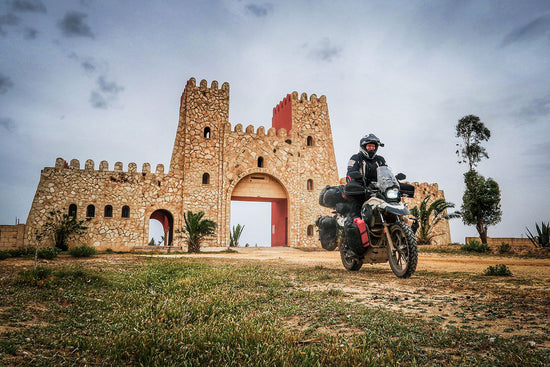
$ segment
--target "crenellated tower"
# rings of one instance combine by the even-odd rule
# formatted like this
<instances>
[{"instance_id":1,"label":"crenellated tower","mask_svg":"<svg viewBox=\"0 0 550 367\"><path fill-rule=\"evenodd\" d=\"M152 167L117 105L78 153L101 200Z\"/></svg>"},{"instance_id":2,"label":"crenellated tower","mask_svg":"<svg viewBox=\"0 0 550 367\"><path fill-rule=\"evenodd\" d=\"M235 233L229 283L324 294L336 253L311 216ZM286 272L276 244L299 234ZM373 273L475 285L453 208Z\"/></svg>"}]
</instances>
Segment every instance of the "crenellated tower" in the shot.
<instances>
[{"instance_id":1,"label":"crenellated tower","mask_svg":"<svg viewBox=\"0 0 550 367\"><path fill-rule=\"evenodd\" d=\"M187 83L180 101L179 121L174 144L169 171L170 174L184 178L184 173L192 176L188 178L195 181L194 170L191 164L204 163L212 165L219 156L223 139L222 128L228 123L229 109L229 83L223 83L220 89L217 81L213 81L209 88L206 80L202 80L197 87L195 78L191 78Z\"/></svg>"}]
</instances>

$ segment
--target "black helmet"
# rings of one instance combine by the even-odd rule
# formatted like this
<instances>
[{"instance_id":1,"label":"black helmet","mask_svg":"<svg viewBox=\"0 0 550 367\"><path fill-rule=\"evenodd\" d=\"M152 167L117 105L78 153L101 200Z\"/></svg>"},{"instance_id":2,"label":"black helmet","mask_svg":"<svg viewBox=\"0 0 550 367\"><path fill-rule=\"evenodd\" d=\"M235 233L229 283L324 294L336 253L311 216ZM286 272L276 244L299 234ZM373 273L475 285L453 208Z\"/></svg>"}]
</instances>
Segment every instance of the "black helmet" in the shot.
<instances>
[{"instance_id":1,"label":"black helmet","mask_svg":"<svg viewBox=\"0 0 550 367\"><path fill-rule=\"evenodd\" d=\"M372 134L365 135L360 141L360 150L361 152L366 158L371 159L375 156L379 146L384 146L384 144L380 141L378 137L371 133ZM367 144L374 144L376 149L369 151L368 152L366 148Z\"/></svg>"}]
</instances>

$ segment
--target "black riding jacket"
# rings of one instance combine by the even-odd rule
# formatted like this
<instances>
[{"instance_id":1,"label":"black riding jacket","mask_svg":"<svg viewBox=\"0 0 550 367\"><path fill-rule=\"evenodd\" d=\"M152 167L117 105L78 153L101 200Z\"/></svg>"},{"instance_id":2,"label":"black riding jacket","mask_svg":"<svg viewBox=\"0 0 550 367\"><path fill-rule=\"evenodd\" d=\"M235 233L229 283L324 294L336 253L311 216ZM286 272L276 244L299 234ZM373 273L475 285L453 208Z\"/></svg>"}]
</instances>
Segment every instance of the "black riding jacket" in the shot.
<instances>
[{"instance_id":1,"label":"black riding jacket","mask_svg":"<svg viewBox=\"0 0 550 367\"><path fill-rule=\"evenodd\" d=\"M382 156L376 155L371 159L367 159L361 152L353 155L348 163L346 182L350 182L352 180L350 176L350 172L357 171L361 173L365 179L364 184L368 186L371 182L376 182L377 178L377 167L382 166L386 166L386 161Z\"/></svg>"}]
</instances>

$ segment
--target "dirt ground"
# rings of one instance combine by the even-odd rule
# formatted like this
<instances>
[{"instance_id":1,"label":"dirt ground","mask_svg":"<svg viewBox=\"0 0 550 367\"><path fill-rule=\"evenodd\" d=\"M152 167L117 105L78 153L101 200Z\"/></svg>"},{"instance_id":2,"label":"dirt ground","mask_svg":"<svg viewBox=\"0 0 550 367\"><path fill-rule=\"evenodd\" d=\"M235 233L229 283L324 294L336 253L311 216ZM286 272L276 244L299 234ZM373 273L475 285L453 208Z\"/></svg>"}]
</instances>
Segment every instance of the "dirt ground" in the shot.
<instances>
[{"instance_id":1,"label":"dirt ground","mask_svg":"<svg viewBox=\"0 0 550 367\"><path fill-rule=\"evenodd\" d=\"M394 276L388 264L364 265L359 272L348 272L343 268L338 251L306 250L287 248L239 248L230 253L208 248L199 254L159 255L153 256L194 257L217 263L237 263L246 261L298 268L327 269L326 280L308 283L307 290L339 290L352 305L359 302L370 306L395 310L411 317L426 319L443 328L456 328L488 333L490 340L496 336L526 338L532 346L550 349L550 259L485 256L470 256L424 253L420 253L416 273L409 279L399 279ZM78 261L95 262L100 261L119 262L132 261L132 255L121 255L114 254L85 259L58 258L52 263ZM484 269L499 264L505 264L512 272L512 277L491 277L483 275ZM2 262L24 265L32 260L8 259ZM144 254L139 256L152 256Z\"/></svg>"},{"instance_id":2,"label":"dirt ground","mask_svg":"<svg viewBox=\"0 0 550 367\"><path fill-rule=\"evenodd\" d=\"M432 321L441 326L483 332L496 336L512 337L519 336L527 338L532 346L550 348L550 259L541 259L510 257L445 255L426 253L420 254L416 273L409 279L399 279L394 276L388 264L364 265L359 272L348 272L343 268L338 251L307 251L289 248L237 248L238 253L217 253L207 252L195 255L188 255L224 261L246 260L275 263L283 265L332 270L327 282L318 282L308 288L322 290L338 289L346 295L346 299L353 303L360 302L371 306L391 309L413 317ZM482 275L486 268L504 263L512 272L512 277L491 277Z\"/></svg>"}]
</instances>

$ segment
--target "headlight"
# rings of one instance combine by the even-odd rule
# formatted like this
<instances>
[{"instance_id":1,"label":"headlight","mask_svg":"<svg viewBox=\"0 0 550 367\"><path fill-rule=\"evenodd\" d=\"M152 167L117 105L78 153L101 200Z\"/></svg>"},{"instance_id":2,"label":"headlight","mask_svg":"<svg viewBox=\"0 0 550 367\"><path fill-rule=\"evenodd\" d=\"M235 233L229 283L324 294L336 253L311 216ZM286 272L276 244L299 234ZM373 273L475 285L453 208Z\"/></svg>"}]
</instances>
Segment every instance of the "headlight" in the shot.
<instances>
[{"instance_id":1,"label":"headlight","mask_svg":"<svg viewBox=\"0 0 550 367\"><path fill-rule=\"evenodd\" d=\"M386 191L386 197L390 200L399 198L398 197L399 193L397 189L390 189Z\"/></svg>"}]
</instances>

